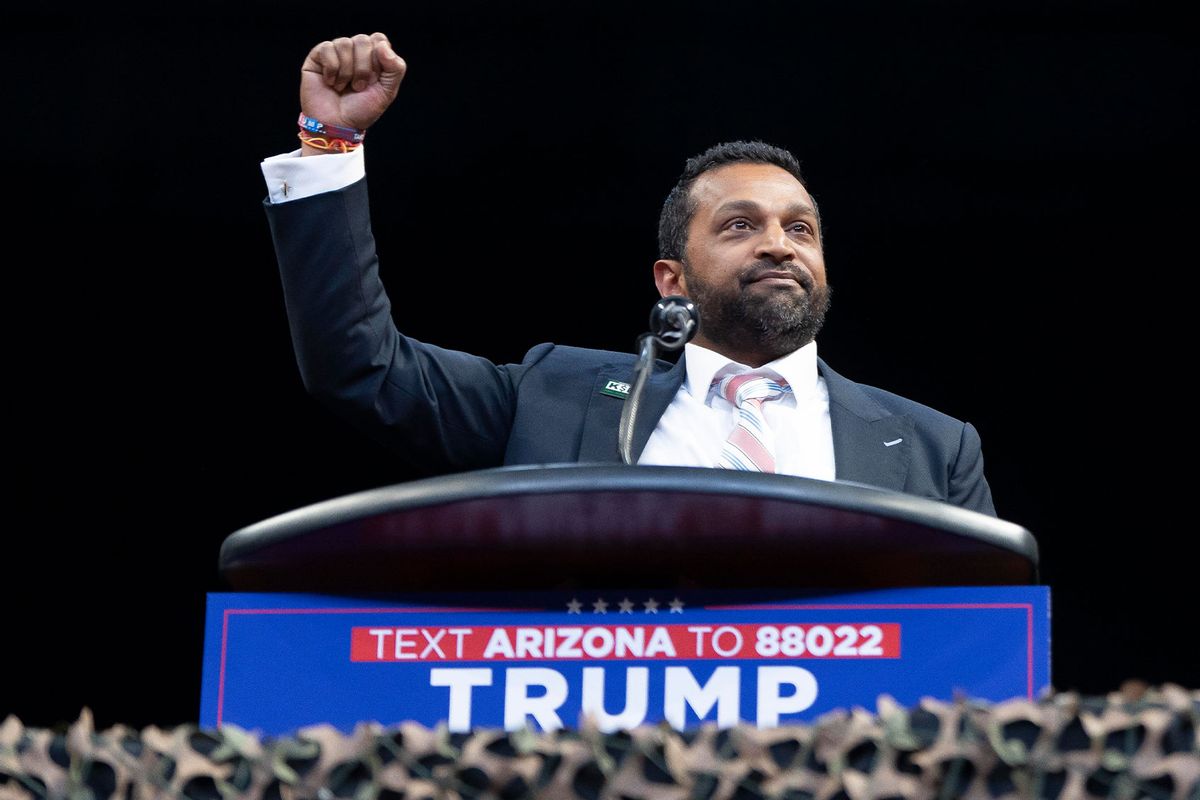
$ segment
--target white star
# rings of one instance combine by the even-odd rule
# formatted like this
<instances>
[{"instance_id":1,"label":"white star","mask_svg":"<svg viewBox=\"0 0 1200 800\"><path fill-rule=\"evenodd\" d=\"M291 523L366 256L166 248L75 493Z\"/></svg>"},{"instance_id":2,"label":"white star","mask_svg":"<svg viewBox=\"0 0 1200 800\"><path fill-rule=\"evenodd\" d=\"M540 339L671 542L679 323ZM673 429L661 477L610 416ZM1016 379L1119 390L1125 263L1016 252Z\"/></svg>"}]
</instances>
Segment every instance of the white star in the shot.
<instances>
[{"instance_id":1,"label":"white star","mask_svg":"<svg viewBox=\"0 0 1200 800\"><path fill-rule=\"evenodd\" d=\"M645 609L644 613L649 613L658 614L658 602L651 598L643 603Z\"/></svg>"},{"instance_id":2,"label":"white star","mask_svg":"<svg viewBox=\"0 0 1200 800\"><path fill-rule=\"evenodd\" d=\"M592 603L594 614L607 614L607 608L609 604L602 598L599 598Z\"/></svg>"},{"instance_id":3,"label":"white star","mask_svg":"<svg viewBox=\"0 0 1200 800\"><path fill-rule=\"evenodd\" d=\"M676 597L669 603L670 609L670 613L683 613L683 608L685 604L680 598Z\"/></svg>"},{"instance_id":4,"label":"white star","mask_svg":"<svg viewBox=\"0 0 1200 800\"><path fill-rule=\"evenodd\" d=\"M634 602L627 597L619 602L619 613L624 614L626 613L631 614L633 613Z\"/></svg>"},{"instance_id":5,"label":"white star","mask_svg":"<svg viewBox=\"0 0 1200 800\"><path fill-rule=\"evenodd\" d=\"M582 603L575 598L571 598L573 599L567 603L568 614L580 614L581 612Z\"/></svg>"}]
</instances>

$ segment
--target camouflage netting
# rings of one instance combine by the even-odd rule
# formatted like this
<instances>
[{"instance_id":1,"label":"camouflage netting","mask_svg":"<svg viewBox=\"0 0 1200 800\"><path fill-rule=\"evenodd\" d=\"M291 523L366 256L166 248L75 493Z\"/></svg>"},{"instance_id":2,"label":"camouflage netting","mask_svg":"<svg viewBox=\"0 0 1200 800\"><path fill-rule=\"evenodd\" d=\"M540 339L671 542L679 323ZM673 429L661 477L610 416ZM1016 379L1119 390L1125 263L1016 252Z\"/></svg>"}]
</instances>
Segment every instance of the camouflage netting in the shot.
<instances>
[{"instance_id":1,"label":"camouflage netting","mask_svg":"<svg viewBox=\"0 0 1200 800\"><path fill-rule=\"evenodd\" d=\"M630 732L603 734L590 728L542 734L488 730L459 735L411 724L388 728L363 724L349 737L325 726L307 728L294 737L264 739L227 725L218 731L186 726L138 731L120 726L96 733L87 710L66 732L26 728L13 716L0 725L0 799L65 798L72 800L179 798L215 800L226 798L397 800L519 800L523 798L714 800L830 798L1177 798L1200 799L1200 692L1169 686L1129 689L1100 698L1060 692L1036 703L1018 700L997 704L925 701L909 710L881 697L876 715L860 709L831 713L813 724L760 731L746 726L720 731L710 727L686 733L649 725Z\"/></svg>"}]
</instances>

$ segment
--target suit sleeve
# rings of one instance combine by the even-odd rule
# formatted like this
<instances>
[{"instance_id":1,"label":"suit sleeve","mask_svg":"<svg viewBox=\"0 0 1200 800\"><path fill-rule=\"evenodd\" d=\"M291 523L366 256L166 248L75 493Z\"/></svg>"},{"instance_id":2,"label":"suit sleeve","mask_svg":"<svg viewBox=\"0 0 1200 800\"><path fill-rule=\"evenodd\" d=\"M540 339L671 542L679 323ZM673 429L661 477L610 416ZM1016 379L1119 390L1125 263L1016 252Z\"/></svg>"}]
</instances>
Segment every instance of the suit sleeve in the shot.
<instances>
[{"instance_id":1,"label":"suit sleeve","mask_svg":"<svg viewBox=\"0 0 1200 800\"><path fill-rule=\"evenodd\" d=\"M533 350L522 365L498 366L486 359L421 343L400 334L392 321L390 301L380 280L364 179L342 189L279 205L265 204L276 250L293 344L303 382L311 394L410 462L428 471L453 472L501 465L515 410L516 388L525 370L545 354L547 348Z\"/></svg>"},{"instance_id":2,"label":"suit sleeve","mask_svg":"<svg viewBox=\"0 0 1200 800\"><path fill-rule=\"evenodd\" d=\"M948 502L996 517L989 486L984 475L981 439L976 429L969 423L965 423L962 429L957 457L950 470Z\"/></svg>"}]
</instances>

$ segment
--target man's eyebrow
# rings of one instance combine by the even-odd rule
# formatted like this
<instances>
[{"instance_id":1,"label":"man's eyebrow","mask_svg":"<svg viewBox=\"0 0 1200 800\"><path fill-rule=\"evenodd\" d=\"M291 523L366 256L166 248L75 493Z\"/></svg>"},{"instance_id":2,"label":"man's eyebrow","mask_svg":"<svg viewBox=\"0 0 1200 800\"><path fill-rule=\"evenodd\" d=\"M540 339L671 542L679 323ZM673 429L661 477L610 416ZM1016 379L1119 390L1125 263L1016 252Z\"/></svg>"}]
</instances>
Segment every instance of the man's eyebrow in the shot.
<instances>
[{"instance_id":1,"label":"man's eyebrow","mask_svg":"<svg viewBox=\"0 0 1200 800\"><path fill-rule=\"evenodd\" d=\"M714 210L714 216L722 216L732 213L759 213L763 208L754 200L732 200L721 205ZM802 203L794 203L785 210L785 217L809 216L815 218L819 217L814 206Z\"/></svg>"}]
</instances>

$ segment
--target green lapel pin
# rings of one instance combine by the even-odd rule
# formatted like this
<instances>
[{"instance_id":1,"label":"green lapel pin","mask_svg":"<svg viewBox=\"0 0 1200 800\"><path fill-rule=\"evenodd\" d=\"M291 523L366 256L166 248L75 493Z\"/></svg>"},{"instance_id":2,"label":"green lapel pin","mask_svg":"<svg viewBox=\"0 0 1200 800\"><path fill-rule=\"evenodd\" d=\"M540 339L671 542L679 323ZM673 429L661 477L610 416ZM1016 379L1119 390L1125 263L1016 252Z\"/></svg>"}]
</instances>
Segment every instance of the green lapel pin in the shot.
<instances>
[{"instance_id":1,"label":"green lapel pin","mask_svg":"<svg viewBox=\"0 0 1200 800\"><path fill-rule=\"evenodd\" d=\"M631 390L630 384L623 382L614 380L610 380L601 390L601 394L622 399L627 398Z\"/></svg>"}]
</instances>

